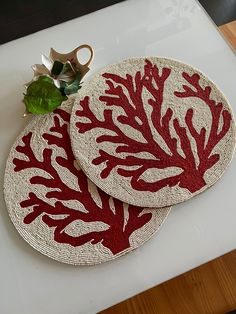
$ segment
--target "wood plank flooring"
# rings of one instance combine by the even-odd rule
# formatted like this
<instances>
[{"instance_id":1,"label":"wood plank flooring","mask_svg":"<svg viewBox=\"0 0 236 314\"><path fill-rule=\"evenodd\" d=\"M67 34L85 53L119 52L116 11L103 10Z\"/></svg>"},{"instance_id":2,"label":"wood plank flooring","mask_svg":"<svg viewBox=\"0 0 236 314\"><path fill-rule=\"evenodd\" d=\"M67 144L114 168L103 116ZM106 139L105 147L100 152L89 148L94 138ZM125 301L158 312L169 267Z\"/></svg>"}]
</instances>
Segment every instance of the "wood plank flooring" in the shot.
<instances>
[{"instance_id":1,"label":"wood plank flooring","mask_svg":"<svg viewBox=\"0 0 236 314\"><path fill-rule=\"evenodd\" d=\"M228 23L221 26L219 28L222 33L234 50L236 51L236 21L235 21Z\"/></svg>"}]
</instances>

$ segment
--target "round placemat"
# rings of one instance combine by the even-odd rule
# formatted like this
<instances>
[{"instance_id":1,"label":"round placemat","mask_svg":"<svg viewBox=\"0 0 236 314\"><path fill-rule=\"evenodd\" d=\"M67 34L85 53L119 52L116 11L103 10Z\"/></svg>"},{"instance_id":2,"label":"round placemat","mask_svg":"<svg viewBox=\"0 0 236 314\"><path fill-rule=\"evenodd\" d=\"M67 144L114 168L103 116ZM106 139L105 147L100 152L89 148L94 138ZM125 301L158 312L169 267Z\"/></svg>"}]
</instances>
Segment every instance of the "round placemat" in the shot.
<instances>
[{"instance_id":1,"label":"round placemat","mask_svg":"<svg viewBox=\"0 0 236 314\"><path fill-rule=\"evenodd\" d=\"M157 231L168 215L171 207L155 210L145 209L125 204L118 200L111 197L99 189L89 180L78 166L71 149L70 140L68 132L71 108L71 100L63 105L53 113L43 116L34 117L24 131L17 139L11 150L6 166L4 188L5 199L11 220L22 237L35 249L52 258L62 262L77 265L91 265L111 260L133 250L143 244Z\"/></svg>"},{"instance_id":2,"label":"round placemat","mask_svg":"<svg viewBox=\"0 0 236 314\"><path fill-rule=\"evenodd\" d=\"M148 58L132 58L116 64L108 66L84 84L72 110L70 132L73 151L78 162L85 173L95 184L108 194L130 204L145 207L160 207L169 206L186 200L198 194L214 184L222 175L232 158L235 144L235 126L230 106L222 93L207 77L193 67L177 61L164 58L150 57Z\"/></svg>"}]
</instances>

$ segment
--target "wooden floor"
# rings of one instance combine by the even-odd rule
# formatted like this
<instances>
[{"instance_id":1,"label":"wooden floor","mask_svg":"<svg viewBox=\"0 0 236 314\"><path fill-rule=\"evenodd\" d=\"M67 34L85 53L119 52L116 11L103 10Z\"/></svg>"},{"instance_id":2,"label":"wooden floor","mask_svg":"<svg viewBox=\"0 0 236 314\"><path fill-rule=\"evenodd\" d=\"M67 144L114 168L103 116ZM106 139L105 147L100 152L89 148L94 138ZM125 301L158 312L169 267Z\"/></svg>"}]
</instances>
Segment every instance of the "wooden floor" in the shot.
<instances>
[{"instance_id":1,"label":"wooden floor","mask_svg":"<svg viewBox=\"0 0 236 314\"><path fill-rule=\"evenodd\" d=\"M236 308L236 249L235 251L214 260L195 269L144 292L104 311L99 314L186 314L219 314L226 313Z\"/></svg>"},{"instance_id":2,"label":"wooden floor","mask_svg":"<svg viewBox=\"0 0 236 314\"><path fill-rule=\"evenodd\" d=\"M235 21L228 23L221 26L219 28L221 32L227 40L228 42L235 51L236 51L236 21Z\"/></svg>"},{"instance_id":3,"label":"wooden floor","mask_svg":"<svg viewBox=\"0 0 236 314\"><path fill-rule=\"evenodd\" d=\"M235 309L236 314L236 250L184 274L146 291L104 311L99 314L221 314L226 313ZM220 26L220 30L229 42L232 47L236 52L236 21Z\"/></svg>"}]
</instances>

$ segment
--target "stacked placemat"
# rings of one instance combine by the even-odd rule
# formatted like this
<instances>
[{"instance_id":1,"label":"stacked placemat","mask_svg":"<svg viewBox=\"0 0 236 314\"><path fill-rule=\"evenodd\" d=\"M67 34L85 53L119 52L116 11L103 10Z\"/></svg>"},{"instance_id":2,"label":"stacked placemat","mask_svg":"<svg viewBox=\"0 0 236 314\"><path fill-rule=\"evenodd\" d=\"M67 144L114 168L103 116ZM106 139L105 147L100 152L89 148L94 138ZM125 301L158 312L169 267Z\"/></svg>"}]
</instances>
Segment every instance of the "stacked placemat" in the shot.
<instances>
[{"instance_id":1,"label":"stacked placemat","mask_svg":"<svg viewBox=\"0 0 236 314\"><path fill-rule=\"evenodd\" d=\"M44 254L59 261L76 265L91 265L111 260L131 251L144 243L155 234L168 216L172 205L186 201L204 191L219 180L232 159L235 145L235 124L230 106L225 97L215 84L199 71L188 65L171 59L155 57L142 57L128 59L106 67L83 83L76 96L72 95L51 113L35 116L16 140L10 152L6 167L4 189L7 208L13 224L24 239L34 248Z\"/></svg>"}]
</instances>

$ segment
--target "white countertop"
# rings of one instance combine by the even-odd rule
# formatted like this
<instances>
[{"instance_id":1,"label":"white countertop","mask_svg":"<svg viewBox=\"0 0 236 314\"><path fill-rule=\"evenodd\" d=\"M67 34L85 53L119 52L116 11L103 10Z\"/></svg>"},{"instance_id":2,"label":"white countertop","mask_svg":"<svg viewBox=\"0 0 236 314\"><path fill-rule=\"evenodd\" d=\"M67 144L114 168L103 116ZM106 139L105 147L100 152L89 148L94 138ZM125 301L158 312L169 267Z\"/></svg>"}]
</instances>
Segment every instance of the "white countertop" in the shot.
<instances>
[{"instance_id":1,"label":"white countertop","mask_svg":"<svg viewBox=\"0 0 236 314\"><path fill-rule=\"evenodd\" d=\"M184 272L236 248L236 207L234 203L236 180L236 157L220 181L210 189L197 197L174 207L162 229L148 242L137 250L114 261L91 267L75 267L58 263L33 250L18 234L9 220L1 191L0 222L0 313L9 314L73 314L94 313ZM0 46L0 70L1 76L0 99L0 142L1 152L0 156L1 186L3 179L5 162L12 143L27 121L20 118L24 108L21 103L23 84L31 79L32 74L30 66L35 63L40 63L40 53L48 54L50 46L61 52L66 52L83 43L90 43L95 48L95 58L90 75L104 65L132 56L140 56L159 55L181 60L198 68L210 77L221 88L236 112L236 58L205 13L194 0L129 0L124 2Z\"/></svg>"}]
</instances>

